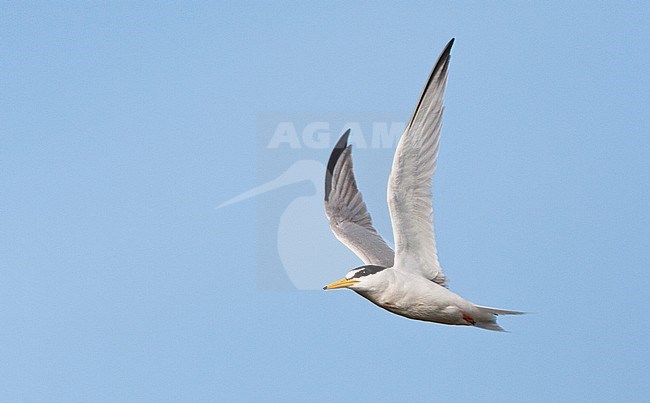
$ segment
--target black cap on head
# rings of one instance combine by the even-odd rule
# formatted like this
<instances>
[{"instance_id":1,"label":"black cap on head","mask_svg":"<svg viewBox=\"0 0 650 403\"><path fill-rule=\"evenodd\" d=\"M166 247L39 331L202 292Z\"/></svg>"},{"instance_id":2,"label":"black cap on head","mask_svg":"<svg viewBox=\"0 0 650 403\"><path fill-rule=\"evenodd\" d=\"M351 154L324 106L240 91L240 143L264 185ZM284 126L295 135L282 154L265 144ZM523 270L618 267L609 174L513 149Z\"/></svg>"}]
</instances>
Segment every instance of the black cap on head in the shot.
<instances>
[{"instance_id":1,"label":"black cap on head","mask_svg":"<svg viewBox=\"0 0 650 403\"><path fill-rule=\"evenodd\" d=\"M362 270L357 271L351 278L351 279L358 278L374 274L386 269L386 267L379 266L375 265L367 265L357 268Z\"/></svg>"}]
</instances>

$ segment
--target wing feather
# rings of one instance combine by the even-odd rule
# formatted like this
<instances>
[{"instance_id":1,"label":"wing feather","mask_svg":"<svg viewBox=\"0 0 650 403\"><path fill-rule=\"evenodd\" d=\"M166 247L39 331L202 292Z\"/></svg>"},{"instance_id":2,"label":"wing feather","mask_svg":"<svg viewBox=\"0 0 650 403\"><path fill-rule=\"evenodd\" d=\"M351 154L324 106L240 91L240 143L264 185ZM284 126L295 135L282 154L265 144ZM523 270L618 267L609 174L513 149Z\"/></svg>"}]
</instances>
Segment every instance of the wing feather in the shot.
<instances>
[{"instance_id":1,"label":"wing feather","mask_svg":"<svg viewBox=\"0 0 650 403\"><path fill-rule=\"evenodd\" d=\"M346 145L350 131L348 130L340 138L331 154L327 169L325 183L325 212L329 221L330 227L337 238L357 255L364 263L388 267L393 267L394 252L386 243L373 226L371 218L361 194L358 190L354 174L351 153L351 146Z\"/></svg>"},{"instance_id":2,"label":"wing feather","mask_svg":"<svg viewBox=\"0 0 650 403\"><path fill-rule=\"evenodd\" d=\"M454 42L453 38L447 45L437 62L421 95L412 117L397 147L390 176L387 195L395 241L395 267L405 271L417 273L443 286L448 282L439 262L434 233L431 182L431 178L435 170L440 141L440 134L442 122L443 104L451 48Z\"/></svg>"}]
</instances>

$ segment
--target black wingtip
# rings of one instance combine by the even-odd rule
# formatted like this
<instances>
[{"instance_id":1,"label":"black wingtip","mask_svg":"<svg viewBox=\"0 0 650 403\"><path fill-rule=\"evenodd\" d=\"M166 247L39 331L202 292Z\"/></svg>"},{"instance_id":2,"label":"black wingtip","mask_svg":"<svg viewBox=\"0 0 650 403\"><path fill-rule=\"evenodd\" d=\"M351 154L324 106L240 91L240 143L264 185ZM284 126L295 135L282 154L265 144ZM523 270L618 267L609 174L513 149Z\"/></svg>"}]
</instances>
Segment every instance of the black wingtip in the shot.
<instances>
[{"instance_id":1,"label":"black wingtip","mask_svg":"<svg viewBox=\"0 0 650 403\"><path fill-rule=\"evenodd\" d=\"M436 67L440 67L437 65L444 64L448 64L450 57L450 53L456 38L452 38L447 44L444 49L440 56Z\"/></svg>"},{"instance_id":2,"label":"black wingtip","mask_svg":"<svg viewBox=\"0 0 650 403\"><path fill-rule=\"evenodd\" d=\"M431 72L426 84L421 94L418 102L411 118L409 122L409 127L413 122L422 103L425 95L429 87L437 75L438 72L442 72L444 75L449 65L451 49L456 38L452 38L447 44L437 60L436 64Z\"/></svg>"},{"instance_id":3,"label":"black wingtip","mask_svg":"<svg viewBox=\"0 0 650 403\"><path fill-rule=\"evenodd\" d=\"M445 48L450 50L454 43L455 39L456 38L451 38L451 39L446 46L447 47Z\"/></svg>"},{"instance_id":4,"label":"black wingtip","mask_svg":"<svg viewBox=\"0 0 650 403\"><path fill-rule=\"evenodd\" d=\"M325 201L329 200L329 195L331 191L331 186L333 171L335 167L338 160L343 152L348 146L347 144L350 133L350 128L339 138L330 156L327 166L327 171L325 177Z\"/></svg>"},{"instance_id":5,"label":"black wingtip","mask_svg":"<svg viewBox=\"0 0 650 403\"><path fill-rule=\"evenodd\" d=\"M339 148L343 149L347 147L347 144L351 129L349 129L340 137L335 146L335 149Z\"/></svg>"},{"instance_id":6,"label":"black wingtip","mask_svg":"<svg viewBox=\"0 0 650 403\"><path fill-rule=\"evenodd\" d=\"M450 58L450 53L454 43L455 39L456 38L452 38L447 44L444 49L440 55L434 68L429 79L430 82L433 79L434 73L442 69L446 69L448 65Z\"/></svg>"},{"instance_id":7,"label":"black wingtip","mask_svg":"<svg viewBox=\"0 0 650 403\"><path fill-rule=\"evenodd\" d=\"M447 44L444 49L439 58L434 70L435 71L439 69L445 70L448 68L450 57L450 53L454 43L455 39L456 38L452 38Z\"/></svg>"}]
</instances>

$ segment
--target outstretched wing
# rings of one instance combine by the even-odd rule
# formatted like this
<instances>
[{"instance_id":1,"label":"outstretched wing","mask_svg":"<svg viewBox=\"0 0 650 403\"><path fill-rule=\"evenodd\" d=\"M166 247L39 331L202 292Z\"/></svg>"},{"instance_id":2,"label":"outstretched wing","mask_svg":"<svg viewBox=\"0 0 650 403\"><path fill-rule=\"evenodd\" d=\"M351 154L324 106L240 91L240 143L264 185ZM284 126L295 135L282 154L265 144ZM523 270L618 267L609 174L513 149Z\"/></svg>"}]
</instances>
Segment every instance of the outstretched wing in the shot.
<instances>
[{"instance_id":1,"label":"outstretched wing","mask_svg":"<svg viewBox=\"0 0 650 403\"><path fill-rule=\"evenodd\" d=\"M394 252L386 243L373 226L370 215L358 189L354 175L351 153L351 146L346 145L350 129L342 135L332 152L328 163L325 181L325 212L332 230L336 237L356 254L364 263L388 267L393 267Z\"/></svg>"},{"instance_id":2,"label":"outstretched wing","mask_svg":"<svg viewBox=\"0 0 650 403\"><path fill-rule=\"evenodd\" d=\"M433 224L431 178L435 170L439 146L443 109L443 101L451 49L454 38L447 45L438 60L423 91L412 117L397 147L389 180L387 197L394 235L396 252L395 267L405 271L417 273L443 286L448 282L438 260Z\"/></svg>"}]
</instances>

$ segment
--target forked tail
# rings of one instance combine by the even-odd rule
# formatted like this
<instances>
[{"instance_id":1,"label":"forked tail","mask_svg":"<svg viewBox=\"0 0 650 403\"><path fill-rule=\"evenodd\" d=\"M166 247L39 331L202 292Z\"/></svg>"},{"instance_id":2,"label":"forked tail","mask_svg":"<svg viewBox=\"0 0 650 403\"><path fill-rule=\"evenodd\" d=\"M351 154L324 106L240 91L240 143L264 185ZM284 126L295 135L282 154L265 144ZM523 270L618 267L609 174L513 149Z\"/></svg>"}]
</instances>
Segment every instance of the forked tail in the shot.
<instances>
[{"instance_id":1,"label":"forked tail","mask_svg":"<svg viewBox=\"0 0 650 403\"><path fill-rule=\"evenodd\" d=\"M525 312L515 311L498 309L489 307L480 306L474 305L479 310L480 314L479 318L475 318L476 322L475 321L474 326L485 329L489 330L498 331L504 332L505 330L499 326L496 320L498 315L519 315L527 313Z\"/></svg>"}]
</instances>

